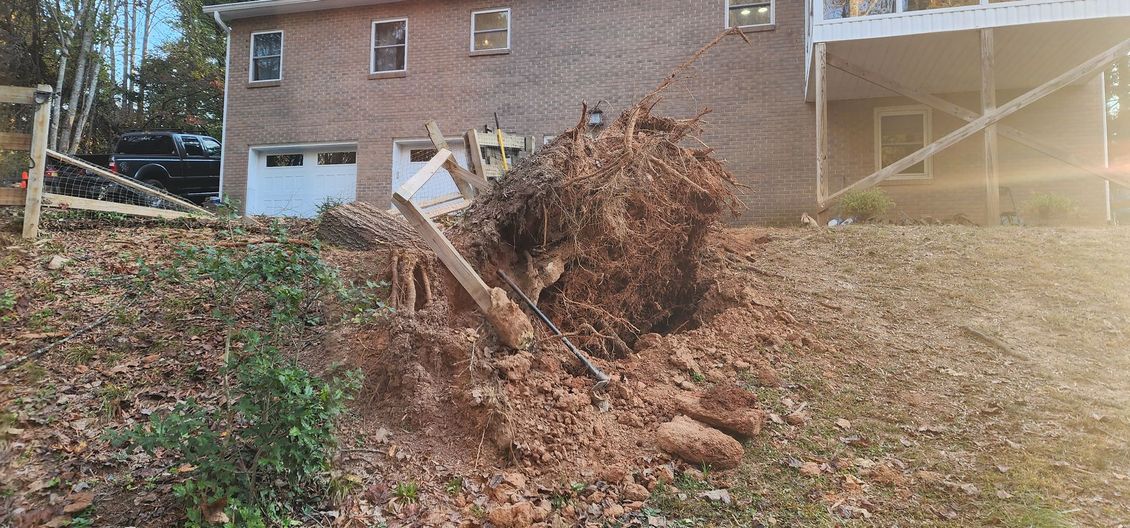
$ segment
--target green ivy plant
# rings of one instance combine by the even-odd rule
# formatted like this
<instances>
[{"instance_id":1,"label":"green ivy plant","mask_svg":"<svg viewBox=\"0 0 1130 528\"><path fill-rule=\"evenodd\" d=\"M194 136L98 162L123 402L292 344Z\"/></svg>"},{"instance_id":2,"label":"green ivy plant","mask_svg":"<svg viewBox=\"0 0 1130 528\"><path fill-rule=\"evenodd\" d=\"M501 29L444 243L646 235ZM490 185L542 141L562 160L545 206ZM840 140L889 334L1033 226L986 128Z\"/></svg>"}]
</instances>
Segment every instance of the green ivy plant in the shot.
<instances>
[{"instance_id":1,"label":"green ivy plant","mask_svg":"<svg viewBox=\"0 0 1130 528\"><path fill-rule=\"evenodd\" d=\"M219 525L237 527L288 525L292 516L324 497L327 488L331 454L336 444L334 425L360 386L361 373L353 369L329 380L319 379L279 353L257 332L245 332L229 347L221 373L225 392L224 405L213 406L191 399L177 405L172 412L162 416L152 415L148 423L114 437L116 446L129 442L152 454L159 449L178 454L189 477L174 487L175 495L185 501L189 527Z\"/></svg>"}]
</instances>

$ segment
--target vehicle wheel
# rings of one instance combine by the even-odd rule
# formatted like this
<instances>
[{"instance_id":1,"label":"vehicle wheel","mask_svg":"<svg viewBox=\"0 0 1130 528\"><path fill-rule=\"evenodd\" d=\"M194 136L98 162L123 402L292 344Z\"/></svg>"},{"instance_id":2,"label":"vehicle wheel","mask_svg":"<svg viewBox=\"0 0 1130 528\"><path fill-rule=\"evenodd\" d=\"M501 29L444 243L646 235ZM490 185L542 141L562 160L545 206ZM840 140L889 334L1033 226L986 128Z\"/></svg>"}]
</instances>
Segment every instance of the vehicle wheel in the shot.
<instances>
[{"instance_id":1,"label":"vehicle wheel","mask_svg":"<svg viewBox=\"0 0 1130 528\"><path fill-rule=\"evenodd\" d=\"M148 206L148 207L161 208L165 206L166 202L163 198L153 195L144 193L138 193L142 205ZM142 182L145 186L158 191L167 192L166 188L160 181L151 179Z\"/></svg>"}]
</instances>

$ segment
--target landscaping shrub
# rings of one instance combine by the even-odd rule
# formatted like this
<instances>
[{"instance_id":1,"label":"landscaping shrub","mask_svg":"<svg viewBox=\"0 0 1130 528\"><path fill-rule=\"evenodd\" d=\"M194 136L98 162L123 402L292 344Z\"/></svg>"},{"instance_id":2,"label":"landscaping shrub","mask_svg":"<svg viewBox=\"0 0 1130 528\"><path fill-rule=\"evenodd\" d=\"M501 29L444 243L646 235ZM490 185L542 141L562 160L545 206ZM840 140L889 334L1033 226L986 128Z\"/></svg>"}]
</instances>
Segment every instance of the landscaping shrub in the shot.
<instances>
[{"instance_id":1,"label":"landscaping shrub","mask_svg":"<svg viewBox=\"0 0 1130 528\"><path fill-rule=\"evenodd\" d=\"M187 479L173 487L176 496L186 502L187 527L218 525L245 527L289 524L289 518L305 506L319 502L326 492L331 452L335 445L334 425L361 384L359 371L348 371L342 376L326 381L313 376L291 360L286 360L256 332L241 334L228 351L220 374L225 386L224 403L217 407L204 404L191 399L179 404L167 416L152 415L148 425L136 428L115 439L118 445L128 440L151 454L159 448L179 454Z\"/></svg>"},{"instance_id":2,"label":"landscaping shrub","mask_svg":"<svg viewBox=\"0 0 1130 528\"><path fill-rule=\"evenodd\" d=\"M1034 193L1024 204L1023 208L1026 213L1041 221L1047 221L1061 219L1066 216L1074 210L1075 206L1074 202L1070 199L1061 195L1050 193Z\"/></svg>"},{"instance_id":3,"label":"landscaping shrub","mask_svg":"<svg viewBox=\"0 0 1130 528\"><path fill-rule=\"evenodd\" d=\"M873 188L868 190L846 192L843 196L840 203L842 214L846 217L854 217L860 220L869 220L884 216L896 203L881 189Z\"/></svg>"},{"instance_id":4,"label":"landscaping shrub","mask_svg":"<svg viewBox=\"0 0 1130 528\"><path fill-rule=\"evenodd\" d=\"M151 453L159 449L178 454L185 479L174 487L175 495L185 502L188 526L289 526L304 507L321 502L327 493L331 454L335 444L335 423L360 386L360 370L346 371L326 381L314 376L299 365L294 355L281 353L280 348L295 347L293 338L307 326L321 322L323 301L333 298L341 302L347 316L357 321L385 313L384 305L368 291L380 285L357 288L343 284L335 270L321 260L317 245L288 238L286 231L276 227L273 239L246 245L180 248L173 263L154 277L201 292L197 304L214 306L211 314L227 328L224 360L218 375L223 387L219 403L205 403L189 398L164 415L152 415L148 424L113 436L116 446L129 442Z\"/></svg>"}]
</instances>

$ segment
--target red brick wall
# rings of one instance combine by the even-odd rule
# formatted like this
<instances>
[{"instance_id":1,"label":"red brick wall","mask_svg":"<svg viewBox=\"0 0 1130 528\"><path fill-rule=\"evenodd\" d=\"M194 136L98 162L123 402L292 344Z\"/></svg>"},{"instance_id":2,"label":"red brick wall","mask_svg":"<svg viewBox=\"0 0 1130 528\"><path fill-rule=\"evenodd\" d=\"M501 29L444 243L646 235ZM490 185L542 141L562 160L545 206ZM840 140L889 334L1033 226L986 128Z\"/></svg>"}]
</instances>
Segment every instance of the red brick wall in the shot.
<instances>
[{"instance_id":1,"label":"red brick wall","mask_svg":"<svg viewBox=\"0 0 1130 528\"><path fill-rule=\"evenodd\" d=\"M554 135L578 121L580 101L605 102L610 117L650 91L668 72L723 29L724 0L652 0L647 2L495 0L415 1L233 21L224 193L242 202L245 196L249 148L261 145L342 142L358 142L358 198L386 205L390 197L394 139L424 138L423 122L435 118L446 135L460 135L468 129L490 123L496 111L506 130L523 135ZM734 38L710 52L694 67L695 78L671 88L659 111L689 116L702 106L712 108L704 138L749 189L738 189L747 209L737 223L796 223L801 211L815 211L815 106L804 102L804 28L803 1L778 0L776 29L748 33L752 46ZM924 185L887 185L907 214L945 216L962 211L974 218L983 217L984 191L980 179L980 141L969 140L936 161L934 182ZM891 100L832 103L833 186L873 173L872 108ZM408 72L405 78L369 79L371 20L403 16L409 19ZM277 29L285 30L283 79L278 86L250 88L246 80L250 32ZM494 7L512 8L511 54L469 57L470 11ZM1092 111L1068 95L1056 97L1070 104L1023 112L1048 115L1045 139L1060 141L1063 130L1056 124L1065 121L1084 126ZM1024 174L1047 172L1047 161L1018 153L1002 138L1002 168ZM960 125L935 113L935 137ZM1093 196L1091 185L1083 185L1087 204ZM1059 163L1053 173L1074 176ZM1084 145L1097 145L1089 136L1082 136ZM1006 186L1013 180L1011 173L1001 178ZM1094 134L1102 134L1094 117Z\"/></svg>"},{"instance_id":2,"label":"red brick wall","mask_svg":"<svg viewBox=\"0 0 1130 528\"><path fill-rule=\"evenodd\" d=\"M249 148L257 145L358 141L358 198L386 204L390 197L393 139L424 138L423 122L434 117L446 135L456 135L491 122L497 111L506 130L525 135L554 135L577 122L582 99L591 105L603 99L611 117L652 89L665 75L724 28L724 0L661 0L638 2L515 0L511 2L424 0L234 21L224 184L227 196L244 200ZM804 35L802 1L778 1L776 30L748 33L752 46L734 38L711 51L695 68L696 78L672 88L660 110L686 116L705 105L713 109L705 138L753 190L740 190L748 207L742 222L794 221L802 209L814 207L814 108L803 101ZM369 80L370 21L403 16L409 19L408 74L406 78ZM250 32L283 28L285 34L283 80L277 87L248 88L246 79ZM469 57L470 12L476 8L512 7L512 51L509 55Z\"/></svg>"}]
</instances>

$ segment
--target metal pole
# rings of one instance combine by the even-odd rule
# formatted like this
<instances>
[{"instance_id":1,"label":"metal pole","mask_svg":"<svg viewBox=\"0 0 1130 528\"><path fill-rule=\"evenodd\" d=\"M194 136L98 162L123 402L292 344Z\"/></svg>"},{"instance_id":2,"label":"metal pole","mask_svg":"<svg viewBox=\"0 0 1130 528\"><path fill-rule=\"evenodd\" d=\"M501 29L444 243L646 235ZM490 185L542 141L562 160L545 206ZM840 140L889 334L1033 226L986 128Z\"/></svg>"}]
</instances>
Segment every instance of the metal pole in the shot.
<instances>
[{"instance_id":1,"label":"metal pole","mask_svg":"<svg viewBox=\"0 0 1130 528\"><path fill-rule=\"evenodd\" d=\"M593 389L602 389L609 383L610 379L608 375L603 372L595 365L579 350L570 341L559 329L514 282L505 272L500 269L496 272L502 279L539 318L553 333L559 337L565 345L574 355L589 371L598 380Z\"/></svg>"}]
</instances>

